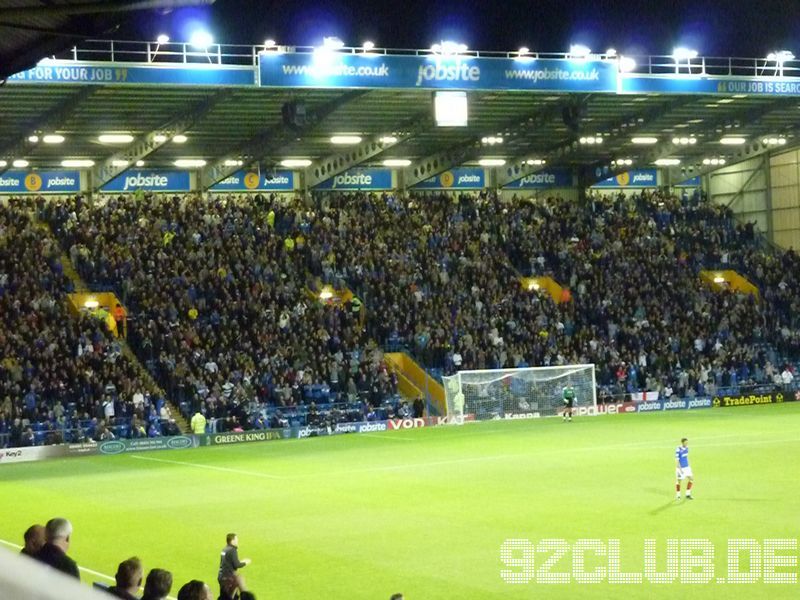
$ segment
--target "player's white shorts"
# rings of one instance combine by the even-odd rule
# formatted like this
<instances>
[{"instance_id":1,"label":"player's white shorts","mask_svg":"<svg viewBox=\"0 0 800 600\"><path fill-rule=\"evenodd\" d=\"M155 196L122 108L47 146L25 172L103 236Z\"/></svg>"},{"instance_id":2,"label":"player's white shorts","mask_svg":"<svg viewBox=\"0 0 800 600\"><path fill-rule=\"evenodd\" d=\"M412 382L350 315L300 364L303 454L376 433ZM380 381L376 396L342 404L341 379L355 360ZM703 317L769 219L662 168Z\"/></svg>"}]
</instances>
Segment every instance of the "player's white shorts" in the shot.
<instances>
[{"instance_id":1,"label":"player's white shorts","mask_svg":"<svg viewBox=\"0 0 800 600\"><path fill-rule=\"evenodd\" d=\"M682 468L676 468L676 476L678 480L682 480L686 478L693 478L692 468L689 466Z\"/></svg>"}]
</instances>

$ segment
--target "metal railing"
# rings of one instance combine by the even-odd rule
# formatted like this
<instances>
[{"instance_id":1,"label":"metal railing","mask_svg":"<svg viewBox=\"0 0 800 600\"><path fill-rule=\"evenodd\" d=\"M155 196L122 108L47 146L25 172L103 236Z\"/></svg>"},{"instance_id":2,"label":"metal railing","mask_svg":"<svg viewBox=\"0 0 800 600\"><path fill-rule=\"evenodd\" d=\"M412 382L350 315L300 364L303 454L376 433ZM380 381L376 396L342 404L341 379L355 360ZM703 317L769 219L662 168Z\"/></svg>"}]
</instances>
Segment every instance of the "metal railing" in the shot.
<instances>
[{"instance_id":1,"label":"metal railing","mask_svg":"<svg viewBox=\"0 0 800 600\"><path fill-rule=\"evenodd\" d=\"M630 75L655 75L689 77L710 76L776 78L800 78L800 61L761 57L723 57L701 56L679 59L669 55L638 55L624 56L613 53L593 53L586 56L576 56L566 52L538 52L465 50L456 54L445 54L441 56L465 58L503 58L524 61L536 59L586 60L615 62L623 73ZM69 50L49 58L68 61L109 62L130 62L156 64L208 64L220 66L257 66L260 53L312 53L320 49L313 46L285 46L212 44L205 48L196 47L189 43L171 42L108 40L87 40ZM326 49L331 53L370 56L431 56L436 54L430 49L341 47Z\"/></svg>"}]
</instances>

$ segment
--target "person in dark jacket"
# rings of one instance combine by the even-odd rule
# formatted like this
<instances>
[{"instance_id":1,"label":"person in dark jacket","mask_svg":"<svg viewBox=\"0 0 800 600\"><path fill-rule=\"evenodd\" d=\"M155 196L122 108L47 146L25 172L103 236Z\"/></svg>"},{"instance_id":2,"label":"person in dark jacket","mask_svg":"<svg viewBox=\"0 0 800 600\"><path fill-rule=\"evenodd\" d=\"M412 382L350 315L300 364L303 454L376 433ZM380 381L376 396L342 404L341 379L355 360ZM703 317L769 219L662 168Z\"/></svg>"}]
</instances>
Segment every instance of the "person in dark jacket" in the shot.
<instances>
[{"instance_id":1,"label":"person in dark jacket","mask_svg":"<svg viewBox=\"0 0 800 600\"><path fill-rule=\"evenodd\" d=\"M46 542L39 552L35 555L36 559L64 573L80 579L79 569L75 561L68 557L66 553L69 550L73 525L65 518L53 518L45 525L45 532Z\"/></svg>"},{"instance_id":2,"label":"person in dark jacket","mask_svg":"<svg viewBox=\"0 0 800 600\"><path fill-rule=\"evenodd\" d=\"M220 586L220 599L232 599L237 589L240 591L245 591L245 582L238 570L250 564L251 560L247 559L240 560L238 556L238 536L234 533L229 533L226 537L226 545L221 552L219 572L218 573L218 582Z\"/></svg>"}]
</instances>

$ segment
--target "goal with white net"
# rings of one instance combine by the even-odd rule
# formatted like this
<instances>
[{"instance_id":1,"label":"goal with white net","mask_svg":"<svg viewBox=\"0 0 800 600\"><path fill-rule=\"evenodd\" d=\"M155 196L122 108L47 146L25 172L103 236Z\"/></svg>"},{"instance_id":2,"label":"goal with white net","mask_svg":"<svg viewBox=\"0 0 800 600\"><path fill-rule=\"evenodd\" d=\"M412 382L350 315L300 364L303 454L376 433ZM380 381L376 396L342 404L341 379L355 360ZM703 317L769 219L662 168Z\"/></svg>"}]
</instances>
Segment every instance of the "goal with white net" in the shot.
<instances>
[{"instance_id":1,"label":"goal with white net","mask_svg":"<svg viewBox=\"0 0 800 600\"><path fill-rule=\"evenodd\" d=\"M563 409L563 389L571 385L575 394L574 407L596 407L595 365L591 364L548 367L460 371L455 375L443 377L448 416L452 422L459 422L464 417L475 420L529 418L558 415Z\"/></svg>"}]
</instances>

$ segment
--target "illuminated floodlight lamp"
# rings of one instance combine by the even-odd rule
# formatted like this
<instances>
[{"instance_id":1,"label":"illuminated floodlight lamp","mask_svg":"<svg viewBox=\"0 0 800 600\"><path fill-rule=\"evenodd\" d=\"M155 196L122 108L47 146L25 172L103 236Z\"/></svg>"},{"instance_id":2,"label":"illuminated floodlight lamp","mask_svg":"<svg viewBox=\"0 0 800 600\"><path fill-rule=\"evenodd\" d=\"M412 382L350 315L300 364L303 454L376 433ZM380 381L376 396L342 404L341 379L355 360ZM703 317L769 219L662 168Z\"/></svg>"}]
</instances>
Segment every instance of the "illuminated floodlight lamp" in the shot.
<instances>
[{"instance_id":1,"label":"illuminated floodlight lamp","mask_svg":"<svg viewBox=\"0 0 800 600\"><path fill-rule=\"evenodd\" d=\"M129 134L103 134L98 137L98 142L105 144L126 144L130 143L134 140L134 136Z\"/></svg>"},{"instance_id":2,"label":"illuminated floodlight lamp","mask_svg":"<svg viewBox=\"0 0 800 600\"><path fill-rule=\"evenodd\" d=\"M142 167L145 165L145 161L141 160L137 160L135 164L136 164L137 167Z\"/></svg>"},{"instance_id":3,"label":"illuminated floodlight lamp","mask_svg":"<svg viewBox=\"0 0 800 600\"><path fill-rule=\"evenodd\" d=\"M308 159L285 159L280 162L281 166L289 168L305 168L311 165L312 161Z\"/></svg>"},{"instance_id":4,"label":"illuminated floodlight lamp","mask_svg":"<svg viewBox=\"0 0 800 600\"><path fill-rule=\"evenodd\" d=\"M153 136L153 141L156 143L163 143L167 141L167 136L163 134L157 134Z\"/></svg>"},{"instance_id":5,"label":"illuminated floodlight lamp","mask_svg":"<svg viewBox=\"0 0 800 600\"><path fill-rule=\"evenodd\" d=\"M526 56L530 54L530 49L525 46L521 46L517 52L518 56Z\"/></svg>"},{"instance_id":6,"label":"illuminated floodlight lamp","mask_svg":"<svg viewBox=\"0 0 800 600\"><path fill-rule=\"evenodd\" d=\"M213 44L213 37L207 30L196 30L190 37L190 45L198 49L205 51Z\"/></svg>"},{"instance_id":7,"label":"illuminated floodlight lamp","mask_svg":"<svg viewBox=\"0 0 800 600\"><path fill-rule=\"evenodd\" d=\"M795 59L795 55L791 51L787 50L782 50L770 53L766 56L768 61L772 61L781 66L786 62L791 61Z\"/></svg>"},{"instance_id":8,"label":"illuminated floodlight lamp","mask_svg":"<svg viewBox=\"0 0 800 600\"><path fill-rule=\"evenodd\" d=\"M383 161L383 165L387 167L407 167L411 165L411 160L407 159L387 159Z\"/></svg>"},{"instance_id":9,"label":"illuminated floodlight lamp","mask_svg":"<svg viewBox=\"0 0 800 600\"><path fill-rule=\"evenodd\" d=\"M546 164L546 161L542 159L529 159L525 161L525 165L526 164L530 166L540 166Z\"/></svg>"},{"instance_id":10,"label":"illuminated floodlight lamp","mask_svg":"<svg viewBox=\"0 0 800 600\"><path fill-rule=\"evenodd\" d=\"M28 161L24 159L16 159L12 162L12 166L16 168L27 168L29 165L29 161Z\"/></svg>"},{"instance_id":11,"label":"illuminated floodlight lamp","mask_svg":"<svg viewBox=\"0 0 800 600\"><path fill-rule=\"evenodd\" d=\"M6 160L0 160L0 168L3 168L7 167L7 163L8 164Z\"/></svg>"},{"instance_id":12,"label":"illuminated floodlight lamp","mask_svg":"<svg viewBox=\"0 0 800 600\"><path fill-rule=\"evenodd\" d=\"M129 161L122 159L114 159L111 163L113 167L122 168L126 167L129 165Z\"/></svg>"},{"instance_id":13,"label":"illuminated floodlight lamp","mask_svg":"<svg viewBox=\"0 0 800 600\"><path fill-rule=\"evenodd\" d=\"M368 40L364 42L363 41L362 47L364 51L368 52L374 49L375 47L375 43L369 40Z\"/></svg>"},{"instance_id":14,"label":"illuminated floodlight lamp","mask_svg":"<svg viewBox=\"0 0 800 600\"><path fill-rule=\"evenodd\" d=\"M352 145L360 143L362 141L362 137L357 135L338 135L330 137L330 142L335 145Z\"/></svg>"},{"instance_id":15,"label":"illuminated floodlight lamp","mask_svg":"<svg viewBox=\"0 0 800 600\"><path fill-rule=\"evenodd\" d=\"M181 144L186 143L188 139L186 135L180 134L173 136L172 141L175 143Z\"/></svg>"},{"instance_id":16,"label":"illuminated floodlight lamp","mask_svg":"<svg viewBox=\"0 0 800 600\"><path fill-rule=\"evenodd\" d=\"M570 58L575 58L582 59L586 58L591 54L591 50L588 46L581 44L574 44L570 46L569 55Z\"/></svg>"},{"instance_id":17,"label":"illuminated floodlight lamp","mask_svg":"<svg viewBox=\"0 0 800 600\"><path fill-rule=\"evenodd\" d=\"M468 47L466 44L452 41L442 41L432 45L430 50L435 54L439 54L447 56L462 54L468 51Z\"/></svg>"},{"instance_id":18,"label":"illuminated floodlight lamp","mask_svg":"<svg viewBox=\"0 0 800 600\"><path fill-rule=\"evenodd\" d=\"M268 49L275 48L277 47L277 44L275 40L270 38L271 39L266 39L264 42L264 47Z\"/></svg>"},{"instance_id":19,"label":"illuminated floodlight lamp","mask_svg":"<svg viewBox=\"0 0 800 600\"><path fill-rule=\"evenodd\" d=\"M340 49L344 47L344 42L339 38L335 36L329 36L323 38L323 48L330 50L336 50Z\"/></svg>"},{"instance_id":20,"label":"illuminated floodlight lamp","mask_svg":"<svg viewBox=\"0 0 800 600\"><path fill-rule=\"evenodd\" d=\"M681 63L684 62L688 72L690 75L692 71L692 65L691 61L697 57L698 53L696 50L684 47L677 47L674 48L671 56L675 63L675 70L676 74L680 72Z\"/></svg>"},{"instance_id":21,"label":"illuminated floodlight lamp","mask_svg":"<svg viewBox=\"0 0 800 600\"><path fill-rule=\"evenodd\" d=\"M200 168L204 167L208 163L203 159L176 159L173 164L177 167L182 168Z\"/></svg>"},{"instance_id":22,"label":"illuminated floodlight lamp","mask_svg":"<svg viewBox=\"0 0 800 600\"><path fill-rule=\"evenodd\" d=\"M382 136L379 140L381 143L386 144L393 144L397 143L398 139L397 137L393 136Z\"/></svg>"},{"instance_id":23,"label":"illuminated floodlight lamp","mask_svg":"<svg viewBox=\"0 0 800 600\"><path fill-rule=\"evenodd\" d=\"M681 160L677 158L663 158L655 161L654 164L658 166L676 166L680 164Z\"/></svg>"},{"instance_id":24,"label":"illuminated floodlight lamp","mask_svg":"<svg viewBox=\"0 0 800 600\"><path fill-rule=\"evenodd\" d=\"M29 142L35 144L39 142L39 136L37 135L32 135L27 138Z\"/></svg>"},{"instance_id":25,"label":"illuminated floodlight lamp","mask_svg":"<svg viewBox=\"0 0 800 600\"><path fill-rule=\"evenodd\" d=\"M502 144L504 140L502 136L486 136L481 139L481 143L484 145L491 145Z\"/></svg>"},{"instance_id":26,"label":"illuminated floodlight lamp","mask_svg":"<svg viewBox=\"0 0 800 600\"><path fill-rule=\"evenodd\" d=\"M677 62L684 61L688 61L697 58L698 54L697 50L691 49L684 47L674 47L671 57Z\"/></svg>"},{"instance_id":27,"label":"illuminated floodlight lamp","mask_svg":"<svg viewBox=\"0 0 800 600\"><path fill-rule=\"evenodd\" d=\"M634 58L624 56L620 56L618 60L619 62L619 68L620 72L626 73L633 72L636 68L637 64Z\"/></svg>"},{"instance_id":28,"label":"illuminated floodlight lamp","mask_svg":"<svg viewBox=\"0 0 800 600\"><path fill-rule=\"evenodd\" d=\"M60 144L64 142L66 138L62 135L56 134L47 134L42 139L45 144Z\"/></svg>"},{"instance_id":29,"label":"illuminated floodlight lamp","mask_svg":"<svg viewBox=\"0 0 800 600\"><path fill-rule=\"evenodd\" d=\"M746 139L744 137L732 136L727 136L720 139L719 143L725 145L743 145L746 143Z\"/></svg>"},{"instance_id":30,"label":"illuminated floodlight lamp","mask_svg":"<svg viewBox=\"0 0 800 600\"><path fill-rule=\"evenodd\" d=\"M485 167L491 167L502 166L506 164L505 159L499 158L483 158L478 161L478 165Z\"/></svg>"},{"instance_id":31,"label":"illuminated floodlight lamp","mask_svg":"<svg viewBox=\"0 0 800 600\"><path fill-rule=\"evenodd\" d=\"M466 127L468 124L468 101L466 93L462 91L437 91L434 97L434 113L437 127Z\"/></svg>"},{"instance_id":32,"label":"illuminated floodlight lamp","mask_svg":"<svg viewBox=\"0 0 800 600\"><path fill-rule=\"evenodd\" d=\"M632 143L636 145L653 145L659 142L657 137L643 136L633 137L631 140Z\"/></svg>"},{"instance_id":33,"label":"illuminated floodlight lamp","mask_svg":"<svg viewBox=\"0 0 800 600\"><path fill-rule=\"evenodd\" d=\"M227 159L224 161L224 165L228 167L239 166L243 166L243 162L242 160L232 159Z\"/></svg>"},{"instance_id":34,"label":"illuminated floodlight lamp","mask_svg":"<svg viewBox=\"0 0 800 600\"><path fill-rule=\"evenodd\" d=\"M157 38L156 42L160 45L169 43L170 39L170 37L166 34L159 34Z\"/></svg>"},{"instance_id":35,"label":"illuminated floodlight lamp","mask_svg":"<svg viewBox=\"0 0 800 600\"><path fill-rule=\"evenodd\" d=\"M94 166L94 161L90 159L66 159L61 162L61 167L76 168L88 168Z\"/></svg>"}]
</instances>

